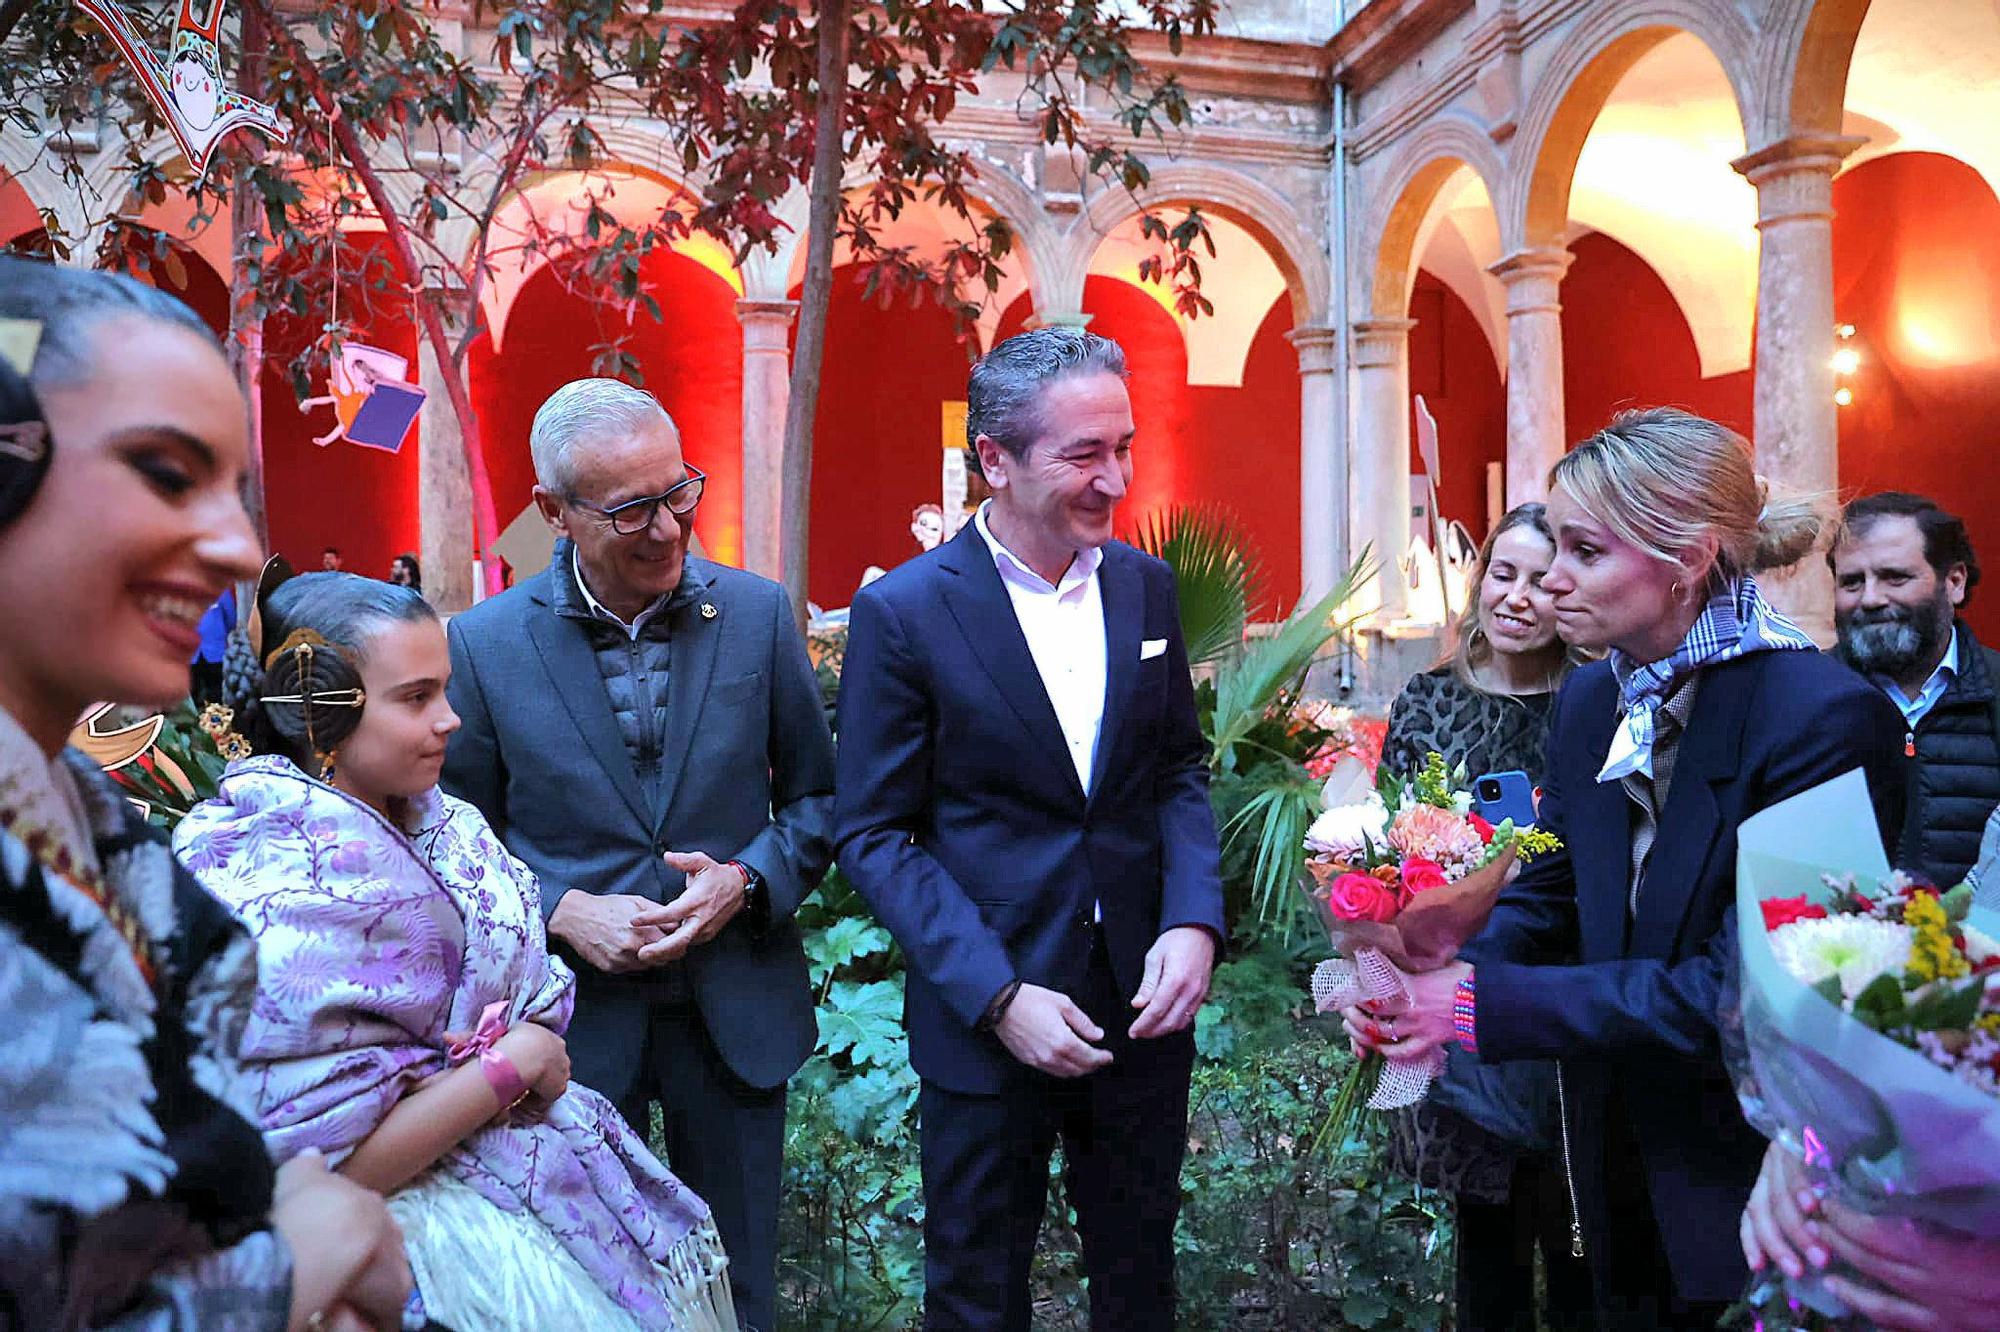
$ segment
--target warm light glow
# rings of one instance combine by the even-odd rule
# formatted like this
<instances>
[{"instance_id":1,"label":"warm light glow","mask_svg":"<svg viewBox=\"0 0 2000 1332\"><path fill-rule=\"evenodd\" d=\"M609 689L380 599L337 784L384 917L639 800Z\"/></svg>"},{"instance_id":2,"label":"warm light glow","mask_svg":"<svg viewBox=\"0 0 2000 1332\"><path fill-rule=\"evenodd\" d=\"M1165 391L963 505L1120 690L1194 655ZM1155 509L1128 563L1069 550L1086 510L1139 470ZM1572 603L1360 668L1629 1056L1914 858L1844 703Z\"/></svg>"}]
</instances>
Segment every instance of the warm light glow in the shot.
<instances>
[{"instance_id":1,"label":"warm light glow","mask_svg":"<svg viewBox=\"0 0 2000 1332\"><path fill-rule=\"evenodd\" d=\"M719 276L741 298L744 290L742 278L735 266L732 254L722 242L704 232L691 232L672 244L673 252L690 259Z\"/></svg>"},{"instance_id":2,"label":"warm light glow","mask_svg":"<svg viewBox=\"0 0 2000 1332\"><path fill-rule=\"evenodd\" d=\"M1837 389L1834 395L1834 400L1837 405L1843 407L1851 405L1853 401L1853 393L1851 389L1844 386Z\"/></svg>"},{"instance_id":3,"label":"warm light glow","mask_svg":"<svg viewBox=\"0 0 2000 1332\"><path fill-rule=\"evenodd\" d=\"M1986 290L1961 284L1957 292L1947 292L1941 280L1921 283L1906 277L1900 285L1896 330L1910 361L1925 368L1951 368L1993 360L2000 352L1993 334Z\"/></svg>"},{"instance_id":4,"label":"warm light glow","mask_svg":"<svg viewBox=\"0 0 2000 1332\"><path fill-rule=\"evenodd\" d=\"M1854 374L1860 365L1860 353L1853 348L1843 347L1836 351L1831 360L1831 367L1836 374L1844 376Z\"/></svg>"},{"instance_id":5,"label":"warm light glow","mask_svg":"<svg viewBox=\"0 0 2000 1332\"><path fill-rule=\"evenodd\" d=\"M1843 323L1836 326L1836 336L1844 340L1855 337L1856 330L1854 325L1847 323Z\"/></svg>"}]
</instances>

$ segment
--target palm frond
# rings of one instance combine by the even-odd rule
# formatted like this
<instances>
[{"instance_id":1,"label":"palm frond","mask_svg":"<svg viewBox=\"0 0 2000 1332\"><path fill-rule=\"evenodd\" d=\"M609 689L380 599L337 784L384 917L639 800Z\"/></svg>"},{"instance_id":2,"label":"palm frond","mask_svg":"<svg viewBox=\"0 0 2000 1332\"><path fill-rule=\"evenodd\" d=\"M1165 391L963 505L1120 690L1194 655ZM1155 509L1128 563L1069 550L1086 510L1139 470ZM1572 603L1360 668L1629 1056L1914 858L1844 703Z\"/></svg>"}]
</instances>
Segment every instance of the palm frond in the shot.
<instances>
[{"instance_id":1,"label":"palm frond","mask_svg":"<svg viewBox=\"0 0 2000 1332\"><path fill-rule=\"evenodd\" d=\"M1365 548L1332 589L1314 605L1300 609L1273 634L1247 646L1237 659L1224 665L1217 678L1215 711L1212 726L1212 764L1220 770L1232 764L1235 745L1253 730L1276 700L1299 681L1320 651L1349 622L1338 615L1357 590L1375 575L1374 561L1371 547Z\"/></svg>"},{"instance_id":2,"label":"palm frond","mask_svg":"<svg viewBox=\"0 0 2000 1332\"><path fill-rule=\"evenodd\" d=\"M1319 784L1294 765L1272 765L1252 780L1256 790L1221 829L1226 846L1233 851L1240 841L1255 838L1251 877L1250 912L1262 929L1275 929L1286 942L1300 913L1297 884L1304 873L1304 837L1318 811Z\"/></svg>"},{"instance_id":3,"label":"palm frond","mask_svg":"<svg viewBox=\"0 0 2000 1332\"><path fill-rule=\"evenodd\" d=\"M1217 659L1241 645L1250 609L1255 603L1261 575L1248 538L1233 517L1218 507L1177 505L1146 517L1135 536L1134 545L1168 563L1175 573L1181 627L1191 665L1199 666Z\"/></svg>"}]
</instances>

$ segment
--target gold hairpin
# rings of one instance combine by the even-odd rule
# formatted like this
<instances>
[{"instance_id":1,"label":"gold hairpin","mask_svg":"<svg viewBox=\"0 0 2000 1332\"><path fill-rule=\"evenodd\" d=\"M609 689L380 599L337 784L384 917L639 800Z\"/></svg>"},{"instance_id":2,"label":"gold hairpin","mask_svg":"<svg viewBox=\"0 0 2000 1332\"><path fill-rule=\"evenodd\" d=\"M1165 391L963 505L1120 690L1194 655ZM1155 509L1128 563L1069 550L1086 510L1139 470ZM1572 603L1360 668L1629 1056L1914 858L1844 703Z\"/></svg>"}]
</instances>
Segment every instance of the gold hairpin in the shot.
<instances>
[{"instance_id":1,"label":"gold hairpin","mask_svg":"<svg viewBox=\"0 0 2000 1332\"><path fill-rule=\"evenodd\" d=\"M309 706L358 707L365 705L366 692L358 687L324 692L314 692L307 695L292 695L260 696L260 701L266 703L285 703Z\"/></svg>"}]
</instances>

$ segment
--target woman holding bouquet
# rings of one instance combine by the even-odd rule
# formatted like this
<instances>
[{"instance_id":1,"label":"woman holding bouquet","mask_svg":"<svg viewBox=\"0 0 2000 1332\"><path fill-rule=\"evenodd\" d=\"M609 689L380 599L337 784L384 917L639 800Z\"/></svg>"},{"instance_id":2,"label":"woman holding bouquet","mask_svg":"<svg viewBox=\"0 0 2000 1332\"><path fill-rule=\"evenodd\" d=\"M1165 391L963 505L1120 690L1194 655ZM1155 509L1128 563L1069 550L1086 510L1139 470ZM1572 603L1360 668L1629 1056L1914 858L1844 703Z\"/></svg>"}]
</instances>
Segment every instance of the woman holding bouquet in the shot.
<instances>
[{"instance_id":1,"label":"woman holding bouquet","mask_svg":"<svg viewBox=\"0 0 2000 1332\"><path fill-rule=\"evenodd\" d=\"M1592 1306L1588 1268L1572 1254L1569 1211L1556 1156L1555 1070L1546 1060L1485 1065L1456 1048L1427 1099L1392 1119L1392 1160L1405 1174L1454 1196L1457 1326L1494 1332L1537 1326L1533 1253L1540 1247L1545 1273L1542 1325L1557 1329L1588 1327ZM1471 598L1455 626L1453 651L1446 663L1410 679L1391 707L1382 760L1394 773L1413 774L1433 751L1474 779L1487 772L1522 770L1539 785L1555 688L1573 661L1557 630L1553 600L1541 583L1556 551L1543 504L1529 503L1507 512L1488 535L1473 571Z\"/></svg>"},{"instance_id":2,"label":"woman holding bouquet","mask_svg":"<svg viewBox=\"0 0 2000 1332\"><path fill-rule=\"evenodd\" d=\"M1460 962L1410 979L1414 1006L1388 1021L1351 1009L1347 1021L1359 1040L1397 1058L1418 1057L1454 1040L1486 1062L1561 1058L1567 1075L1562 1118L1567 1160L1602 1319L1617 1329L1710 1327L1748 1278L1735 1231L1765 1144L1743 1119L1717 1045L1716 1002L1734 951L1735 830L1748 815L1859 765L1865 767L1888 845L1901 829L1900 717L1883 695L1818 652L1810 639L1766 603L1753 574L1794 563L1813 547L1822 524L1810 505L1771 499L1754 473L1749 443L1721 425L1677 410L1625 413L1551 469L1548 514L1558 551L1544 579L1564 641L1610 657L1573 673L1556 700L1539 821L1564 848L1536 859L1502 897L1485 932Z\"/></svg>"},{"instance_id":3,"label":"woman holding bouquet","mask_svg":"<svg viewBox=\"0 0 2000 1332\"><path fill-rule=\"evenodd\" d=\"M451 663L438 617L414 590L337 572L292 577L259 597L246 624L249 652L233 644L225 690L234 716L209 718L233 757L216 794L181 821L174 839L190 869L238 913L258 942L257 1002L240 1050L269 1146L280 1160L318 1150L346 1176L384 1194L401 1226L426 1312L461 1332L530 1332L561 1327L654 1332L734 1332L725 1258L706 1204L657 1162L607 1100L570 1082L565 1042L575 977L547 952L537 882L504 848L475 808L437 789L447 739L459 723L444 694Z\"/></svg>"}]
</instances>

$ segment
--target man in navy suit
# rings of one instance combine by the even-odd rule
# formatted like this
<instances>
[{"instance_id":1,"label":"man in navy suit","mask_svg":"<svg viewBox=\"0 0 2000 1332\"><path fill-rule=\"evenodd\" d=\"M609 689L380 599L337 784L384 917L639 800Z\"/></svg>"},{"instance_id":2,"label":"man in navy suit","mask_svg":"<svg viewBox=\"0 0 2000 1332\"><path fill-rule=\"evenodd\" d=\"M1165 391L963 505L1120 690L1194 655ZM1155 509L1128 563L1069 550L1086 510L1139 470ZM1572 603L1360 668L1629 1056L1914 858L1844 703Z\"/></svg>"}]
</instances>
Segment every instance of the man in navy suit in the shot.
<instances>
[{"instance_id":1,"label":"man in navy suit","mask_svg":"<svg viewBox=\"0 0 2000 1332\"><path fill-rule=\"evenodd\" d=\"M909 960L906 1018L921 1089L921 1153L926 1202L926 1328L1027 1330L1029 1274L1054 1142L1061 1140L1089 1278L1093 1328L1171 1328L1174 1317L1173 1253L1195 1013L1204 999L1223 926L1217 839L1171 569L1110 537L1113 515L1131 480L1133 425L1122 351L1111 341L1073 328L1046 327L1003 341L971 372L966 434L994 496L953 541L895 570L855 598L843 675L835 823L839 862L901 944Z\"/></svg>"}]
</instances>

